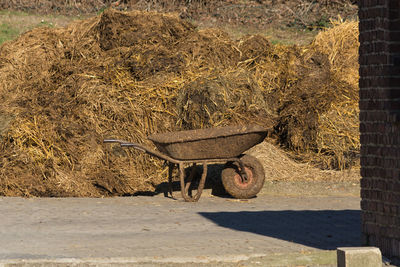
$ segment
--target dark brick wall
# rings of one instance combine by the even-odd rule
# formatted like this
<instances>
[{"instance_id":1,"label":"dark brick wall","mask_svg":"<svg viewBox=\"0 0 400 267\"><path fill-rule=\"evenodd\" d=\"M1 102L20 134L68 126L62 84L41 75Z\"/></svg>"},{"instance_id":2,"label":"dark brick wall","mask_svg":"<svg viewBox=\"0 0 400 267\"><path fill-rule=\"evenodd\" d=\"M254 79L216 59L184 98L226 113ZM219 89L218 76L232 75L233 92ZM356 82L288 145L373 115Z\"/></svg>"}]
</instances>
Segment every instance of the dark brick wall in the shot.
<instances>
[{"instance_id":1,"label":"dark brick wall","mask_svg":"<svg viewBox=\"0 0 400 267\"><path fill-rule=\"evenodd\" d=\"M360 0L359 4L360 34L360 111L361 155L361 173L362 177L361 184L362 233L364 245L378 246L384 255L400 257L400 0Z\"/></svg>"}]
</instances>

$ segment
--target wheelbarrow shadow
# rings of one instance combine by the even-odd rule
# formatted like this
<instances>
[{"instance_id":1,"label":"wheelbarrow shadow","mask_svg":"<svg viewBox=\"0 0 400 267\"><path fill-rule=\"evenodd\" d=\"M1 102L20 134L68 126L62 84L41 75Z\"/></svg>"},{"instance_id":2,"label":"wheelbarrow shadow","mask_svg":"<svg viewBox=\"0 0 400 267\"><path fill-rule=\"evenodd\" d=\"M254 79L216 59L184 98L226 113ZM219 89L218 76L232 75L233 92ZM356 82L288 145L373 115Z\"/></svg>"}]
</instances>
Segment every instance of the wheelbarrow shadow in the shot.
<instances>
[{"instance_id":1,"label":"wheelbarrow shadow","mask_svg":"<svg viewBox=\"0 0 400 267\"><path fill-rule=\"evenodd\" d=\"M361 212L358 210L268 210L264 211L217 212L199 212L199 214L216 224L222 227L245 232L271 237L325 250L333 250L338 247L353 246L360 246L361 242Z\"/></svg>"},{"instance_id":2,"label":"wheelbarrow shadow","mask_svg":"<svg viewBox=\"0 0 400 267\"><path fill-rule=\"evenodd\" d=\"M221 173L225 164L209 164L204 189L211 189L211 194L215 196L226 198L232 198L225 190L222 184L221 177ZM132 196L153 196L157 195L162 194L167 197L171 197L167 193L169 189L168 182L163 182L155 186L156 187L154 191L141 191L137 192ZM196 190L201 176L202 171L202 166L196 166L196 173L191 186L190 190ZM176 194L180 194L180 184L179 179L177 174L175 173L172 185L172 189ZM188 167L184 169L188 175L192 167ZM166 180L168 179L166 176Z\"/></svg>"}]
</instances>

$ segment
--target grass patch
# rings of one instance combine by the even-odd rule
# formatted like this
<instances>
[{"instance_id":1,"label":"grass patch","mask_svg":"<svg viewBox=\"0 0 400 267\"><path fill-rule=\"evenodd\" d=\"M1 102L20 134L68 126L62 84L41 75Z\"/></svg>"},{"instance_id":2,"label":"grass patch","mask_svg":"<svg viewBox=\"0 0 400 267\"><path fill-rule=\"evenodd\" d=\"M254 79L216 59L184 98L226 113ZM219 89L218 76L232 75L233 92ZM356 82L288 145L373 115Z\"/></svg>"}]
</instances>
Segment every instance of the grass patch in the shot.
<instances>
[{"instance_id":1,"label":"grass patch","mask_svg":"<svg viewBox=\"0 0 400 267\"><path fill-rule=\"evenodd\" d=\"M25 32L34 28L41 27L60 27L68 25L72 21L88 17L89 16L73 16L53 15L51 14L45 15L30 13L18 11L0 10L0 45L6 41L14 39L19 35Z\"/></svg>"},{"instance_id":2,"label":"grass patch","mask_svg":"<svg viewBox=\"0 0 400 267\"><path fill-rule=\"evenodd\" d=\"M242 25L233 25L226 23L201 22L191 21L201 29L205 28L214 27L220 28L230 35L233 40L239 39L247 35L254 35L258 34L267 37L273 44L294 45L294 44L301 45L308 45L315 37L318 33L320 29L313 30L294 28L281 25L277 25L264 28L259 28L254 26Z\"/></svg>"},{"instance_id":3,"label":"grass patch","mask_svg":"<svg viewBox=\"0 0 400 267\"><path fill-rule=\"evenodd\" d=\"M54 26L54 24L52 22L44 20L41 21L41 22L36 25L36 27L46 27L53 28Z\"/></svg>"},{"instance_id":4,"label":"grass patch","mask_svg":"<svg viewBox=\"0 0 400 267\"><path fill-rule=\"evenodd\" d=\"M0 44L6 41L14 39L20 34L37 27L61 27L66 25L73 21L93 16L94 15L76 16L67 16L50 14L46 15L37 14L19 11L0 10ZM230 35L232 39L237 39L249 34L251 35L258 34L265 36L274 44L294 45L292 44L305 45L310 43L317 34L318 30L313 31L302 29L297 29L280 25L261 29L253 26L239 25L232 25L228 23L200 22L192 21L191 22L199 26L199 28L218 27L225 31ZM315 24L316 28L325 26L325 21L319 21ZM104 9L99 9L98 14L104 12Z\"/></svg>"},{"instance_id":5,"label":"grass patch","mask_svg":"<svg viewBox=\"0 0 400 267\"><path fill-rule=\"evenodd\" d=\"M6 41L11 40L17 37L20 33L20 32L18 29L11 26L5 23L1 23L0 26L0 44L4 43Z\"/></svg>"}]
</instances>

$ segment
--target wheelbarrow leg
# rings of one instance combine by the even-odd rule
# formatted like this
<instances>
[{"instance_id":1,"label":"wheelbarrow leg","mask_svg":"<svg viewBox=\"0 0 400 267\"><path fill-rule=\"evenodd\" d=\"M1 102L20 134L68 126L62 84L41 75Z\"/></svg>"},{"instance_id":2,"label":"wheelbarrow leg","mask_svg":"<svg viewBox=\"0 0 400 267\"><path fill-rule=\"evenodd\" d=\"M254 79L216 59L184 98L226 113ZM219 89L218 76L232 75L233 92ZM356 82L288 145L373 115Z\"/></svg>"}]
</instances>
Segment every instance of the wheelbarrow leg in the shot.
<instances>
[{"instance_id":1,"label":"wheelbarrow leg","mask_svg":"<svg viewBox=\"0 0 400 267\"><path fill-rule=\"evenodd\" d=\"M172 181L173 175L173 170L175 166L175 164L170 162L169 163L169 168L168 185L168 190L171 196L171 198L176 199L173 196L173 185ZM168 193L167 194L168 196Z\"/></svg>"},{"instance_id":2,"label":"wheelbarrow leg","mask_svg":"<svg viewBox=\"0 0 400 267\"><path fill-rule=\"evenodd\" d=\"M196 163L194 163L191 168L189 176L185 185L185 195L189 195L187 196L192 197L191 190L189 191L193 178L196 172Z\"/></svg>"},{"instance_id":3,"label":"wheelbarrow leg","mask_svg":"<svg viewBox=\"0 0 400 267\"><path fill-rule=\"evenodd\" d=\"M201 195L204 188L206 176L207 176L207 163L203 163L203 171L202 175L197 191L196 195L193 197L189 196L188 193L195 171L195 164L194 164L189 177L187 184L185 184L185 175L184 166L181 162L181 164L179 164L180 177L181 191L182 196L186 202L194 202L198 201Z\"/></svg>"},{"instance_id":4,"label":"wheelbarrow leg","mask_svg":"<svg viewBox=\"0 0 400 267\"><path fill-rule=\"evenodd\" d=\"M201 195L205 185L205 182L207 174L207 163L203 163L203 171L202 175L197 191L196 195L194 197L195 201L196 200L197 202Z\"/></svg>"}]
</instances>

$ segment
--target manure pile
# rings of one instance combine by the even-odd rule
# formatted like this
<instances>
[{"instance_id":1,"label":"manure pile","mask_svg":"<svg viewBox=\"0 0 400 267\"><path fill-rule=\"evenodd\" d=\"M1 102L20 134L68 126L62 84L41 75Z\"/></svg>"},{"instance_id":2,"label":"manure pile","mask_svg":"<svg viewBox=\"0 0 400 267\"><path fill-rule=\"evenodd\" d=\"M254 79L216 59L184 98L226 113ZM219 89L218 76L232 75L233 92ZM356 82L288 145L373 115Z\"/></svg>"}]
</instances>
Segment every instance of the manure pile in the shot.
<instances>
[{"instance_id":1,"label":"manure pile","mask_svg":"<svg viewBox=\"0 0 400 267\"><path fill-rule=\"evenodd\" d=\"M358 130L358 41L357 22L341 23L334 28L319 34L313 43L304 47L273 45L263 36L246 36L239 40L231 40L227 34L217 29L198 30L194 25L173 15L137 11L125 13L109 9L99 16L72 24L65 28L37 28L0 47L0 191L0 195L13 196L97 196L130 195L143 191L153 191L159 183L166 181L167 169L162 162L138 151L123 150L117 146L102 145L103 138L120 138L152 146L145 136L153 133L245 123L256 123L272 129L271 135L294 156L316 164L324 168L346 168L352 164L359 151Z\"/></svg>"}]
</instances>

